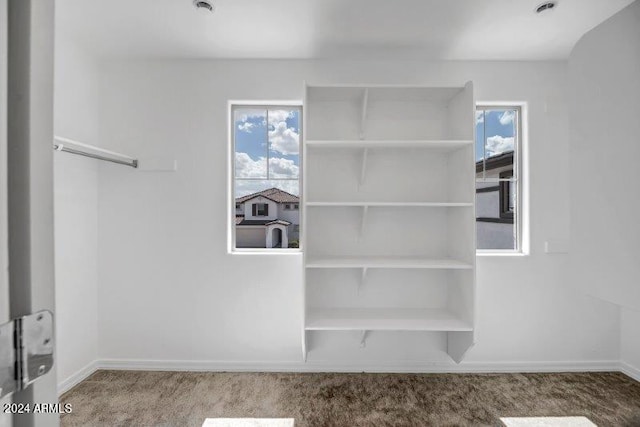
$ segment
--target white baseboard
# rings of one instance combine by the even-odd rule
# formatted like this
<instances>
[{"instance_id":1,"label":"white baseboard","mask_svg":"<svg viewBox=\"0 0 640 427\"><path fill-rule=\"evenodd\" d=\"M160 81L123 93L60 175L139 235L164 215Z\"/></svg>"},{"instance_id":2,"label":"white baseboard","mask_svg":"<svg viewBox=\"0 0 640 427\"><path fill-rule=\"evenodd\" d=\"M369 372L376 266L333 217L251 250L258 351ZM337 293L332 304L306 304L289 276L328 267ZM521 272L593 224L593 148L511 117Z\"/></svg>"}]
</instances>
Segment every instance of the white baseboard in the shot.
<instances>
[{"instance_id":1,"label":"white baseboard","mask_svg":"<svg viewBox=\"0 0 640 427\"><path fill-rule=\"evenodd\" d=\"M66 392L99 369L153 371L229 372L338 372L347 373L360 372L383 373L510 373L563 372L621 372L640 382L640 369L616 360L592 361L519 362L484 362L442 363L414 362L400 363L367 363L312 361L305 362L297 361L282 362L274 361L216 361L121 359L105 359L92 362L59 384L58 388L59 394Z\"/></svg>"},{"instance_id":2,"label":"white baseboard","mask_svg":"<svg viewBox=\"0 0 640 427\"><path fill-rule=\"evenodd\" d=\"M248 362L226 361L171 360L122 359L121 359L105 359L100 361L100 369L128 370L157 371L186 371L201 372L205 371L218 372L297 372L301 371L302 362L297 361L283 362L262 362L254 361Z\"/></svg>"},{"instance_id":3,"label":"white baseboard","mask_svg":"<svg viewBox=\"0 0 640 427\"><path fill-rule=\"evenodd\" d=\"M625 362L620 362L621 368L621 372L635 380L640 382L640 369L629 364Z\"/></svg>"},{"instance_id":4,"label":"white baseboard","mask_svg":"<svg viewBox=\"0 0 640 427\"><path fill-rule=\"evenodd\" d=\"M116 359L106 359L99 362L100 369L172 371L253 372L369 372L392 373L460 373L523 372L573 372L620 371L620 362L614 360L606 361L513 362L464 362L460 364L443 363L412 362L387 364L383 363L323 362L315 361L302 362L298 361L283 362L257 361L238 362L234 361L192 361L170 360Z\"/></svg>"},{"instance_id":5,"label":"white baseboard","mask_svg":"<svg viewBox=\"0 0 640 427\"><path fill-rule=\"evenodd\" d=\"M58 395L61 395L75 386L87 378L92 374L98 370L100 366L100 362L96 360L96 361L91 362L81 369L67 378L62 381L58 384Z\"/></svg>"}]
</instances>

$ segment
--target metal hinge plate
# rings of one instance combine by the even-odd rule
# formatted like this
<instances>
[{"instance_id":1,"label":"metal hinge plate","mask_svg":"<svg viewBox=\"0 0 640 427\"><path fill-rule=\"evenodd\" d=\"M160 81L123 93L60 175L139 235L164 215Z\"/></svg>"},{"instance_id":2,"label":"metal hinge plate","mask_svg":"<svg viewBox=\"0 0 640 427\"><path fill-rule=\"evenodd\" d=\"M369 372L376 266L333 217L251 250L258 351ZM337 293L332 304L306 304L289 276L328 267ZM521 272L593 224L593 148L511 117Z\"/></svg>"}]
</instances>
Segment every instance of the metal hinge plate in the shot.
<instances>
[{"instance_id":1,"label":"metal hinge plate","mask_svg":"<svg viewBox=\"0 0 640 427\"><path fill-rule=\"evenodd\" d=\"M30 315L19 317L0 326L0 397L25 389L36 380L50 371L54 361L53 354L54 350L53 335L53 316L51 312L45 310Z\"/></svg>"}]
</instances>

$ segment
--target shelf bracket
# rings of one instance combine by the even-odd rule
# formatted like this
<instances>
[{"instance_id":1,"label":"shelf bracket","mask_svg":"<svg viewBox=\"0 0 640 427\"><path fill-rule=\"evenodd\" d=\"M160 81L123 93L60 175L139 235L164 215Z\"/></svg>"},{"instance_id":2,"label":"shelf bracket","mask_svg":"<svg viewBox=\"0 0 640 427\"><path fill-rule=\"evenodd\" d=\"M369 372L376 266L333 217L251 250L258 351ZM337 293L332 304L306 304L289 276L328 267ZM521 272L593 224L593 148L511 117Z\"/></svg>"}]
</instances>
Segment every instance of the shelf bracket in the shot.
<instances>
[{"instance_id":1,"label":"shelf bracket","mask_svg":"<svg viewBox=\"0 0 640 427\"><path fill-rule=\"evenodd\" d=\"M358 136L360 140L365 140L365 133L366 121L368 105L369 89L365 88L363 93L361 109L361 116L360 127ZM366 173L366 166L368 153L368 149L366 147L363 152L360 178L358 182L358 192L363 184Z\"/></svg>"},{"instance_id":2,"label":"shelf bracket","mask_svg":"<svg viewBox=\"0 0 640 427\"><path fill-rule=\"evenodd\" d=\"M368 267L363 267L362 270L361 275L361 279L358 286L358 294L360 294L361 288L365 285L368 271Z\"/></svg>"},{"instance_id":3,"label":"shelf bracket","mask_svg":"<svg viewBox=\"0 0 640 427\"><path fill-rule=\"evenodd\" d=\"M369 92L368 88L365 88L364 91L362 100L361 119L359 133L359 139L364 141L365 137L365 126L367 114L368 104L368 98Z\"/></svg>"},{"instance_id":4,"label":"shelf bracket","mask_svg":"<svg viewBox=\"0 0 640 427\"><path fill-rule=\"evenodd\" d=\"M364 184L364 183L366 175L367 163L369 151L369 148L364 148L363 150L360 175L358 183L358 191Z\"/></svg>"},{"instance_id":5,"label":"shelf bracket","mask_svg":"<svg viewBox=\"0 0 640 427\"><path fill-rule=\"evenodd\" d=\"M359 233L359 239L361 239L363 235L366 222L368 213L368 209L369 207L365 205L362 208L361 223Z\"/></svg>"},{"instance_id":6,"label":"shelf bracket","mask_svg":"<svg viewBox=\"0 0 640 427\"><path fill-rule=\"evenodd\" d=\"M367 330L363 330L361 331L360 340L360 348L365 348L366 346L366 341L368 333L368 331Z\"/></svg>"},{"instance_id":7,"label":"shelf bracket","mask_svg":"<svg viewBox=\"0 0 640 427\"><path fill-rule=\"evenodd\" d=\"M302 347L302 354L303 362L305 362L306 364L308 351L307 342L307 331L305 330L303 330Z\"/></svg>"}]
</instances>

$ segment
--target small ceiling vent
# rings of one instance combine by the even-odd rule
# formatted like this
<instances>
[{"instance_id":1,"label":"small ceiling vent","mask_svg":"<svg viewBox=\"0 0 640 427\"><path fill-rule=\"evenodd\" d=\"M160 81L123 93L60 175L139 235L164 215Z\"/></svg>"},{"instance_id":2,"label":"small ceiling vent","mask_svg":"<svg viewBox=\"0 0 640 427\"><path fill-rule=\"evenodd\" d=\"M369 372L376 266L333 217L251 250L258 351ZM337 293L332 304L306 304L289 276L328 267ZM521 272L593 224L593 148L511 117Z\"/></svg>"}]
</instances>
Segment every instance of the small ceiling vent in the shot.
<instances>
[{"instance_id":1,"label":"small ceiling vent","mask_svg":"<svg viewBox=\"0 0 640 427\"><path fill-rule=\"evenodd\" d=\"M194 0L193 4L197 9L206 10L210 12L213 12L214 8L212 1L208 0Z\"/></svg>"},{"instance_id":2,"label":"small ceiling vent","mask_svg":"<svg viewBox=\"0 0 640 427\"><path fill-rule=\"evenodd\" d=\"M553 9L556 5L556 3L552 1L551 2L547 2L543 3L536 7L535 12L537 13L541 13L547 10L549 10Z\"/></svg>"}]
</instances>

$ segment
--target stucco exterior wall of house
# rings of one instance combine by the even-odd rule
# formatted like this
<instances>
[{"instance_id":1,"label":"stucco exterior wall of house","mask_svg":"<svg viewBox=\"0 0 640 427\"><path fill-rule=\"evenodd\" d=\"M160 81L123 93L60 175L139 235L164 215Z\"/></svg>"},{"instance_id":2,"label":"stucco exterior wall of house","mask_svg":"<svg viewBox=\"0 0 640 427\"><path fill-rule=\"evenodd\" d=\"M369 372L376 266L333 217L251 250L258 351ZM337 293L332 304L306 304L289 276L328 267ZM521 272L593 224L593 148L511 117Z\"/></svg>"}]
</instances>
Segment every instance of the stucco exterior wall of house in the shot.
<instances>
[{"instance_id":1,"label":"stucco exterior wall of house","mask_svg":"<svg viewBox=\"0 0 640 427\"><path fill-rule=\"evenodd\" d=\"M490 192L476 193L476 216L479 217L499 218L499 191L492 191ZM497 184L493 183L489 183L487 184L478 185L478 188L482 188L494 186Z\"/></svg>"},{"instance_id":2,"label":"stucco exterior wall of house","mask_svg":"<svg viewBox=\"0 0 640 427\"><path fill-rule=\"evenodd\" d=\"M278 218L291 222L291 225L287 226L288 232L288 237L290 243L293 240L299 240L299 235L300 209L285 209L285 204L280 204L278 210L279 208ZM293 203L288 204L293 208Z\"/></svg>"},{"instance_id":3,"label":"stucco exterior wall of house","mask_svg":"<svg viewBox=\"0 0 640 427\"><path fill-rule=\"evenodd\" d=\"M282 219L292 223L293 224L299 224L299 210L292 210L294 209L289 210L285 209L285 204L279 204L278 209L278 219ZM290 206L294 206L291 202Z\"/></svg>"},{"instance_id":4,"label":"stucco exterior wall of house","mask_svg":"<svg viewBox=\"0 0 640 427\"><path fill-rule=\"evenodd\" d=\"M476 222L478 249L513 249L513 245L514 225L507 223L481 222ZM495 218L500 218L500 201L499 190L490 192L476 193L476 217ZM485 178L499 178L499 174L503 171L511 169L511 167L505 167L487 171L486 172ZM476 184L478 188L498 185L496 182ZM483 174L479 173L476 177L481 178Z\"/></svg>"},{"instance_id":5,"label":"stucco exterior wall of house","mask_svg":"<svg viewBox=\"0 0 640 427\"><path fill-rule=\"evenodd\" d=\"M278 211L278 204L271 200L264 197L258 196L258 197L248 200L244 204L244 208L245 220L272 220L277 219ZM268 204L268 216L253 216L252 212L252 205L264 203Z\"/></svg>"},{"instance_id":6,"label":"stucco exterior wall of house","mask_svg":"<svg viewBox=\"0 0 640 427\"><path fill-rule=\"evenodd\" d=\"M479 244L478 249L513 249L513 225L509 224L486 222L476 222L477 232L477 242L483 242L482 248Z\"/></svg>"}]
</instances>

